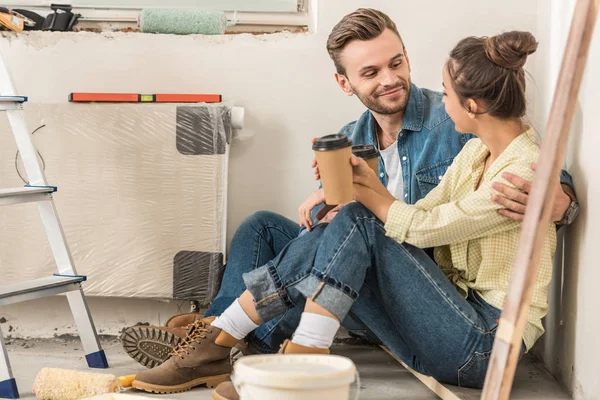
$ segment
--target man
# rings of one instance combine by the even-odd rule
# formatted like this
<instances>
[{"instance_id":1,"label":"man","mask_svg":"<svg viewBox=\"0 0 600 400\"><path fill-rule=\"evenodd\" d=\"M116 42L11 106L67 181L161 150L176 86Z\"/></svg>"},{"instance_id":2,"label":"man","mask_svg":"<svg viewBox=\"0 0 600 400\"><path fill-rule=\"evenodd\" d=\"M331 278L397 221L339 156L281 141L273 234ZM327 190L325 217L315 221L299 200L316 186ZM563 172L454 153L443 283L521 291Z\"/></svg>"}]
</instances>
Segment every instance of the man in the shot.
<instances>
[{"instance_id":1,"label":"man","mask_svg":"<svg viewBox=\"0 0 600 400\"><path fill-rule=\"evenodd\" d=\"M375 144L380 151L379 170L380 180L395 197L413 205L435 188L456 156L472 135L459 134L443 106L441 93L421 88L411 82L411 66L408 53L394 23L387 15L373 9L360 9L343 18L334 28L328 39L327 48L336 68L335 79L344 93L349 96L356 95L368 109L357 121L347 124L340 132L352 138L353 144ZM298 224L278 214L262 211L251 216L242 223L232 240L230 254L221 289L204 317L218 316L246 289L241 275L263 265L282 251L301 231ZM304 306L300 305L278 318L260 326L246 339L250 352L269 353L276 352L283 341L291 336L299 321ZM519 191L503 185L493 188L499 192L493 199L506 208L498 211L507 218L522 220L531 184L515 176L505 178L523 191ZM577 214L578 208L570 176L564 171L556 195L553 219L559 224L571 223ZM168 335L185 336L185 326L203 317L199 314L185 314L173 317L165 327L144 327L144 331L156 338L157 345L172 347L172 342L160 339ZM312 210L313 220L319 209L312 194L299 210L301 220L307 209ZM165 360L165 353L146 351L152 366ZM334 218L339 208L321 210L318 216L327 213L319 222L327 222ZM343 325L356 332L362 329L359 321L345 320ZM145 335L129 335L143 329L132 327L125 331L124 335L140 337ZM125 349L137 348L135 342Z\"/></svg>"}]
</instances>

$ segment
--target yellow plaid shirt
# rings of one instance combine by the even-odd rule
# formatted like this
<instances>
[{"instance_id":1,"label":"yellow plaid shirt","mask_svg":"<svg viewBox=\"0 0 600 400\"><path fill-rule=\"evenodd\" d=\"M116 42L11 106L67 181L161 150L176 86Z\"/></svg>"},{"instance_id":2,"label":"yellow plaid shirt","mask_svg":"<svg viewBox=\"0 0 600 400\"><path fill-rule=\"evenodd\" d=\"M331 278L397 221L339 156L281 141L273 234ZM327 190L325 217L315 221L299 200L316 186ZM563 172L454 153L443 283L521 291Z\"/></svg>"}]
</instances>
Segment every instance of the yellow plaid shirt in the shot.
<instances>
[{"instance_id":1,"label":"yellow plaid shirt","mask_svg":"<svg viewBox=\"0 0 600 400\"><path fill-rule=\"evenodd\" d=\"M388 236L400 243L405 242L421 248L435 247L434 254L436 262L450 280L466 298L468 288L475 290L492 306L502 310L507 290L520 232L521 224L502 216L496 211L503 207L492 201L492 182L500 182L513 186L500 176L504 172L509 172L528 180L533 180L532 162L537 162L539 150L533 130L529 129L517 137L493 163L484 174L479 188L475 189L482 175L489 151L479 139L471 139L456 157L437 187L424 198L412 206L399 201L394 202L389 211L385 228ZM547 299L552 270L552 259L556 246L556 228L551 224L545 239L537 278L523 338L528 351L544 331L541 321L548 311Z\"/></svg>"}]
</instances>

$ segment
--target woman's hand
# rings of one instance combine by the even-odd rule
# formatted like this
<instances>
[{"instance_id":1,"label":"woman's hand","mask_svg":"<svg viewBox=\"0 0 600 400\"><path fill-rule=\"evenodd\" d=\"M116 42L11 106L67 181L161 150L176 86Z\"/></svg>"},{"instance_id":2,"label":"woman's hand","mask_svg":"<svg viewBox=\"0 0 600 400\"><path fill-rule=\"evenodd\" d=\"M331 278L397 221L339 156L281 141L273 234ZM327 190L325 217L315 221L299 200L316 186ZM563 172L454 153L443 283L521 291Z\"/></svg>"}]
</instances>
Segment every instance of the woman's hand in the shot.
<instances>
[{"instance_id":1,"label":"woman's hand","mask_svg":"<svg viewBox=\"0 0 600 400\"><path fill-rule=\"evenodd\" d=\"M309 232L312 227L312 222L311 214L313 209L317 206L325 202L325 197L323 189L318 189L311 194L301 205L298 210L300 225L306 227Z\"/></svg>"},{"instance_id":2,"label":"woman's hand","mask_svg":"<svg viewBox=\"0 0 600 400\"><path fill-rule=\"evenodd\" d=\"M389 209L396 199L383 185L379 180L376 173L372 170L364 160L353 155L351 161L353 168L354 197L356 201L361 203L377 216L382 222L386 222Z\"/></svg>"},{"instance_id":3,"label":"woman's hand","mask_svg":"<svg viewBox=\"0 0 600 400\"><path fill-rule=\"evenodd\" d=\"M364 159L351 155L351 163L353 167L353 183L366 187L381 195L391 195L379 179L376 173L368 165ZM355 198L355 200L361 202L361 200ZM362 190L361 193L365 193Z\"/></svg>"}]
</instances>

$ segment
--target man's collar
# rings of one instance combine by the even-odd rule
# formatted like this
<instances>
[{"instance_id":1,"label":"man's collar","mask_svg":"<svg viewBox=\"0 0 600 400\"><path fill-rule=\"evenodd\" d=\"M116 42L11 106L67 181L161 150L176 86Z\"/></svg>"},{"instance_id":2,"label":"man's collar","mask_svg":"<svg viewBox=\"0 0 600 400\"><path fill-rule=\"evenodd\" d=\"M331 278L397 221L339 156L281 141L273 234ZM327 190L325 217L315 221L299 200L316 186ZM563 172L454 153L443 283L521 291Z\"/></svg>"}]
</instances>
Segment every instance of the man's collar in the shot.
<instances>
[{"instance_id":1,"label":"man's collar","mask_svg":"<svg viewBox=\"0 0 600 400\"><path fill-rule=\"evenodd\" d=\"M409 100L403 119L403 124L402 129L414 131L421 131L423 126L424 118L424 98L422 90L414 84L411 83L411 90Z\"/></svg>"}]
</instances>

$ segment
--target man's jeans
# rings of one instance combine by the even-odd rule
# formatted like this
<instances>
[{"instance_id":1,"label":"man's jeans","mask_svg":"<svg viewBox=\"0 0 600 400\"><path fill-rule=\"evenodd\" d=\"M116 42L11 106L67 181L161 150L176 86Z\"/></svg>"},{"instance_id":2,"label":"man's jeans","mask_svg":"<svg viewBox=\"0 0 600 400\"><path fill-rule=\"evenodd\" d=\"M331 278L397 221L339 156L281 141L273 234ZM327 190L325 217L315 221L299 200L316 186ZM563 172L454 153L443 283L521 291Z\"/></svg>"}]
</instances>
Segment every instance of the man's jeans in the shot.
<instances>
[{"instance_id":1,"label":"man's jeans","mask_svg":"<svg viewBox=\"0 0 600 400\"><path fill-rule=\"evenodd\" d=\"M300 228L298 224L276 213L265 211L259 211L244 220L234 235L230 247L229 257L219 292L206 312L205 317L220 315L247 289L241 275L264 265L269 261L274 259L292 240L298 237ZM275 353L286 339L290 339L298 325L304 306L303 300L296 309L289 310L280 316L262 325L247 337L249 344L253 349L262 353ZM344 327L361 336L371 336L361 323L348 316L343 322Z\"/></svg>"},{"instance_id":2,"label":"man's jeans","mask_svg":"<svg viewBox=\"0 0 600 400\"><path fill-rule=\"evenodd\" d=\"M206 312L204 317L221 315L246 289L242 275L264 265L269 261L275 258L299 233L299 225L292 221L276 213L265 211L260 211L247 218L240 226L232 239L229 257L219 292ZM299 322L304 307L301 305L260 326L247 339L250 345L262 353L275 353L284 340L291 338Z\"/></svg>"},{"instance_id":3,"label":"man's jeans","mask_svg":"<svg viewBox=\"0 0 600 400\"><path fill-rule=\"evenodd\" d=\"M361 204L351 203L343 208L330 224L319 225L311 232L294 239L272 260L243 276L246 286L256 301L258 313L264 321L276 321L291 310L297 312L309 297L342 320L351 310L380 340L413 369L451 384L474 387L482 387L492 348L500 311L489 305L475 292L470 292L465 299L444 275L437 265L423 250L407 244L400 244L386 236L383 224Z\"/></svg>"}]
</instances>

